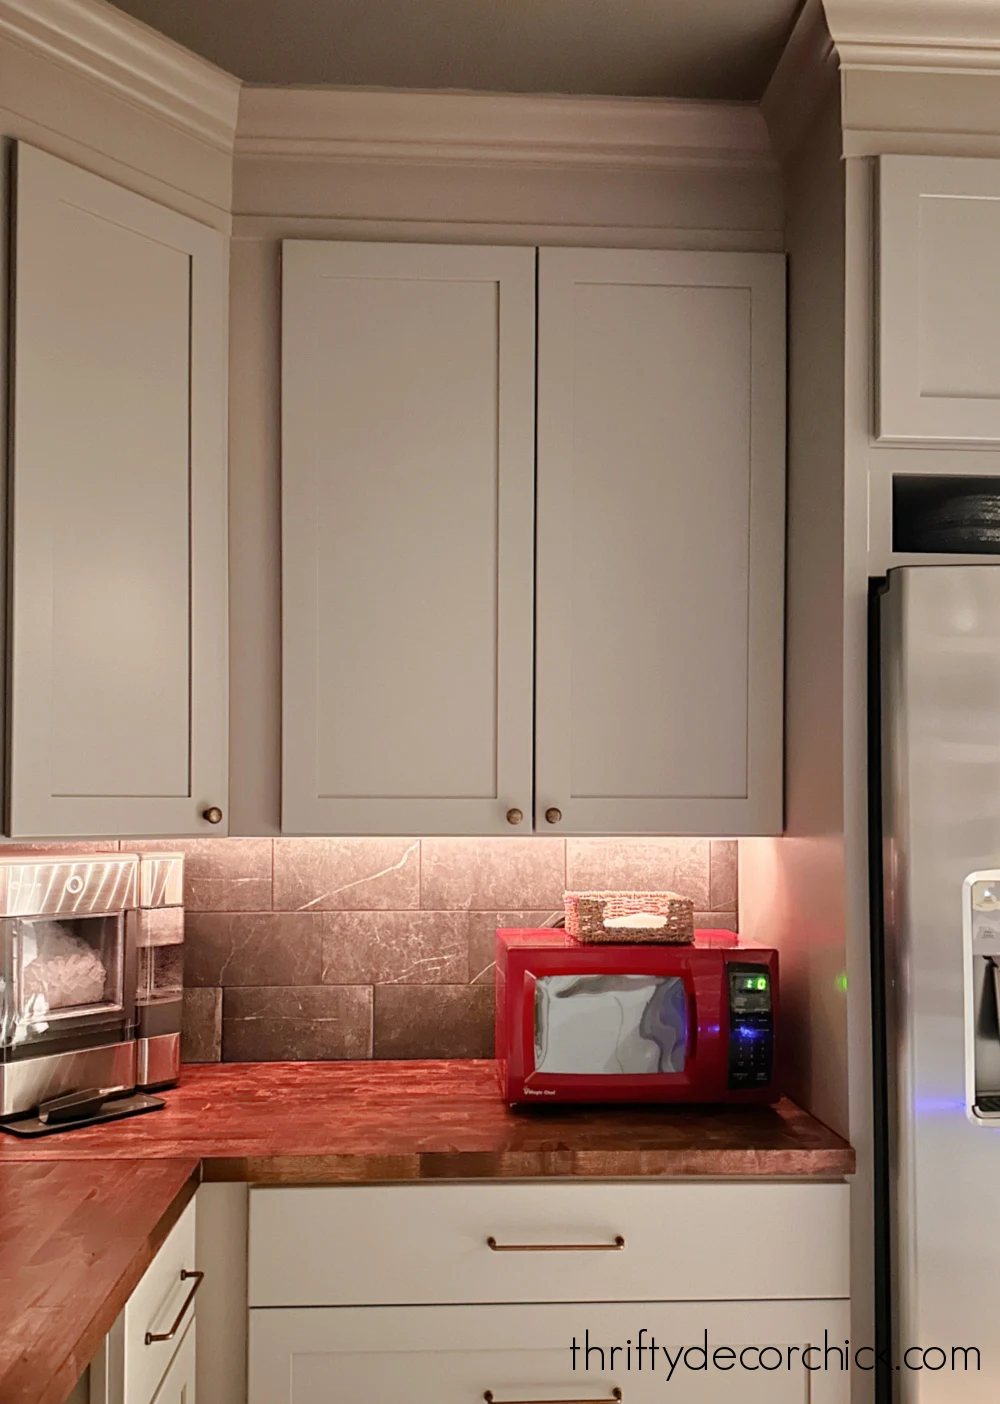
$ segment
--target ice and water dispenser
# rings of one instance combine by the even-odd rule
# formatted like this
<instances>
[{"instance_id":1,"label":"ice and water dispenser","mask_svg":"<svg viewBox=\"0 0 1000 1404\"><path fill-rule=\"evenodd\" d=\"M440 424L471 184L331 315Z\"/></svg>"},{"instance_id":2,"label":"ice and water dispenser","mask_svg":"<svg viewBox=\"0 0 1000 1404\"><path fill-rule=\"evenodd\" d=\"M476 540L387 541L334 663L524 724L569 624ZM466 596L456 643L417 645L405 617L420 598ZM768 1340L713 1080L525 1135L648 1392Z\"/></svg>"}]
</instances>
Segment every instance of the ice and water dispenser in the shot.
<instances>
[{"instance_id":1,"label":"ice and water dispenser","mask_svg":"<svg viewBox=\"0 0 1000 1404\"><path fill-rule=\"evenodd\" d=\"M1000 1121L1000 869L972 873L963 884L963 943L965 966L965 1016L966 1104L970 1116L981 1121Z\"/></svg>"}]
</instances>

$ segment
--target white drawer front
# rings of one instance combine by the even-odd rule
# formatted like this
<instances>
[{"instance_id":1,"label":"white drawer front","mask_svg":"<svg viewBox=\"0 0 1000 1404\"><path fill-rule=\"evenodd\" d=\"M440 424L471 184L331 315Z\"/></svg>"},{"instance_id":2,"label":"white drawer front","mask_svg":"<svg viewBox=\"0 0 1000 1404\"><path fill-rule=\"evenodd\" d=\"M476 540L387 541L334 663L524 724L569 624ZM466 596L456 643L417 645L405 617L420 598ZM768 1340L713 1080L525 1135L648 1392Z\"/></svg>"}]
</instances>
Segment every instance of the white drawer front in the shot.
<instances>
[{"instance_id":1,"label":"white drawer front","mask_svg":"<svg viewBox=\"0 0 1000 1404\"><path fill-rule=\"evenodd\" d=\"M184 1333L179 1346L155 1394L152 1404L196 1404L196 1327L193 1319Z\"/></svg>"},{"instance_id":2,"label":"white drawer front","mask_svg":"<svg viewBox=\"0 0 1000 1404\"><path fill-rule=\"evenodd\" d=\"M147 1344L146 1333L169 1333L197 1279L182 1279L181 1272L195 1269L195 1203L192 1199L175 1225L126 1304L124 1311L125 1397L127 1404L147 1404L153 1397L178 1348L194 1313L194 1303L188 1308L171 1339Z\"/></svg>"},{"instance_id":3,"label":"white drawer front","mask_svg":"<svg viewBox=\"0 0 1000 1404\"><path fill-rule=\"evenodd\" d=\"M256 1189L250 1195L249 1299L251 1306L313 1306L548 1301L692 1300L845 1297L849 1294L848 1188L845 1184L560 1182ZM492 1237L499 1246L529 1245L529 1251L494 1251L487 1242ZM625 1241L621 1250L604 1248L620 1237Z\"/></svg>"},{"instance_id":4,"label":"white drawer front","mask_svg":"<svg viewBox=\"0 0 1000 1404\"><path fill-rule=\"evenodd\" d=\"M686 1404L848 1404L850 1375L838 1369L805 1371L800 1350L825 1338L842 1343L849 1333L848 1306L842 1301L657 1304L652 1303L386 1309L308 1308L251 1311L248 1404L337 1404L348 1401L376 1401L380 1404L476 1404L491 1390L497 1404L526 1400L581 1401L611 1400L619 1388L623 1404L661 1404L675 1397ZM706 1369L698 1352L678 1359L678 1351L703 1348L707 1338ZM589 1371L580 1344L593 1346ZM642 1370L635 1349L643 1327ZM814 1367L822 1360L822 1349L808 1358ZM575 1337L578 1345L575 1371L571 1346Z\"/></svg>"}]
</instances>

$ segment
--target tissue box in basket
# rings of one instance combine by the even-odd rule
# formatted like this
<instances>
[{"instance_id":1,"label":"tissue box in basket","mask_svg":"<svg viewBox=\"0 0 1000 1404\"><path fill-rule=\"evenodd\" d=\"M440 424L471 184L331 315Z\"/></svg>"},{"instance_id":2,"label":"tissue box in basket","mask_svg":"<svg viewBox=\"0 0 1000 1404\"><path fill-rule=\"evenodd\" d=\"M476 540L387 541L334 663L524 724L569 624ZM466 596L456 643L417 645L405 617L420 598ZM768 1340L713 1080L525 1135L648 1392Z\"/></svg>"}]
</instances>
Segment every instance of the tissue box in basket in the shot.
<instances>
[{"instance_id":1,"label":"tissue box in basket","mask_svg":"<svg viewBox=\"0 0 1000 1404\"><path fill-rule=\"evenodd\" d=\"M566 892L565 896L565 926L567 933L584 942L605 943L630 943L645 942L671 944L688 944L694 941L694 902L677 894L669 892Z\"/></svg>"}]
</instances>

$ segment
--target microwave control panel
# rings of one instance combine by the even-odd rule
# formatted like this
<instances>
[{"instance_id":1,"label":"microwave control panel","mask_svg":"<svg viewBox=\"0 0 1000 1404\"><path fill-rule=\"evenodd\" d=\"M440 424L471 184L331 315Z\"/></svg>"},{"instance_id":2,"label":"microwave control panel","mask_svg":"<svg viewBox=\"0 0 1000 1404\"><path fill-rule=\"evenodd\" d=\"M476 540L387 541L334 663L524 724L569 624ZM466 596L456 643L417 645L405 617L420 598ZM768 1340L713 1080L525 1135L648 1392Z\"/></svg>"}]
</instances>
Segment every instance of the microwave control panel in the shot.
<instances>
[{"instance_id":1,"label":"microwave control panel","mask_svg":"<svg viewBox=\"0 0 1000 1404\"><path fill-rule=\"evenodd\" d=\"M766 1086L772 1081L774 1048L774 1024L770 973L764 965L741 965L730 963L728 967L729 1039L728 1085L730 1089L754 1089Z\"/></svg>"}]
</instances>

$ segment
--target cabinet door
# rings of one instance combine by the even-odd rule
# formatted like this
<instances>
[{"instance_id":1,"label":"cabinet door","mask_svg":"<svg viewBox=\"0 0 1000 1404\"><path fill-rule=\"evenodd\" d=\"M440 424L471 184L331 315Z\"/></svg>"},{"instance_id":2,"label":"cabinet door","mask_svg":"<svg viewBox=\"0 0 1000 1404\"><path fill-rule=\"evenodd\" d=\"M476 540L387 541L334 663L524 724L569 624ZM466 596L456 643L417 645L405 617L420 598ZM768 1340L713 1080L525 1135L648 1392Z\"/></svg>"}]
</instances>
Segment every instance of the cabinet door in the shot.
<instances>
[{"instance_id":1,"label":"cabinet door","mask_svg":"<svg viewBox=\"0 0 1000 1404\"><path fill-rule=\"evenodd\" d=\"M781 832L782 816L784 469L784 262L779 255L545 249L539 267L537 531L536 827L581 833L755 834Z\"/></svg>"},{"instance_id":2,"label":"cabinet door","mask_svg":"<svg viewBox=\"0 0 1000 1404\"><path fill-rule=\"evenodd\" d=\"M878 436L882 441L902 443L1000 444L1000 160L935 157L885 156L879 160Z\"/></svg>"},{"instance_id":3,"label":"cabinet door","mask_svg":"<svg viewBox=\"0 0 1000 1404\"><path fill-rule=\"evenodd\" d=\"M527 249L289 242L283 245L282 456L283 563L283 831L290 833L513 833L506 812L517 809L530 823L535 252Z\"/></svg>"},{"instance_id":4,"label":"cabinet door","mask_svg":"<svg viewBox=\"0 0 1000 1404\"><path fill-rule=\"evenodd\" d=\"M671 1396L667 1376L684 1404L848 1404L848 1371L802 1367L802 1349L818 1343L819 1351L807 1358L813 1367L823 1358L824 1335L838 1345L848 1336L848 1302L814 1300L789 1302L657 1303L440 1307L251 1309L248 1404L330 1404L352 1400L403 1401L407 1404L466 1404L494 1397L497 1404L539 1400L612 1403L616 1389L627 1404L659 1404ZM640 1362L636 1349L641 1332L645 1350ZM587 1344L591 1346L589 1368L585 1368Z\"/></svg>"},{"instance_id":5,"label":"cabinet door","mask_svg":"<svg viewBox=\"0 0 1000 1404\"><path fill-rule=\"evenodd\" d=\"M18 144L16 180L9 763L9 827L15 837L220 833L201 816L206 806L225 806L227 769L226 358L226 243L220 233L39 151Z\"/></svg>"}]
</instances>

